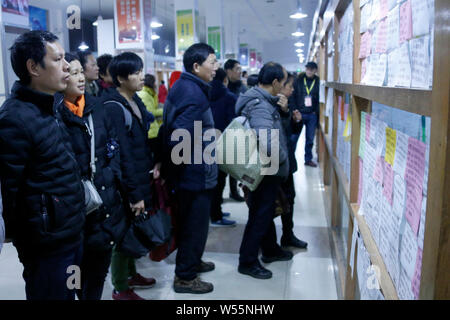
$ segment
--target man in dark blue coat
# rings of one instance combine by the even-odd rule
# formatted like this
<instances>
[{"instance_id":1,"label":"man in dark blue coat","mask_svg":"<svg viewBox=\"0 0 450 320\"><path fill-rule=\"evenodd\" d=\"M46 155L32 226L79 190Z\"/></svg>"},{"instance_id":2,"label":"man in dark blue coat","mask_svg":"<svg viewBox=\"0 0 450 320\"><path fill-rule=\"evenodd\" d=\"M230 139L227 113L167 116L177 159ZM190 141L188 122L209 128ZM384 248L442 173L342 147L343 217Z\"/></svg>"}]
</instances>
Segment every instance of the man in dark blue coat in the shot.
<instances>
[{"instance_id":1,"label":"man in dark blue coat","mask_svg":"<svg viewBox=\"0 0 450 320\"><path fill-rule=\"evenodd\" d=\"M211 108L216 129L223 133L226 127L228 126L235 116L234 108L238 97L230 91L227 87L229 81L226 73L223 68L219 68L211 84L211 90L210 94ZM219 170L218 175L218 183L214 193L211 208L211 226L220 227L235 226L237 222L223 218L230 214L227 212L223 212L221 206L223 202L223 192L226 182L226 173Z\"/></svg>"},{"instance_id":2,"label":"man in dark blue coat","mask_svg":"<svg viewBox=\"0 0 450 320\"><path fill-rule=\"evenodd\" d=\"M179 213L177 217L178 235L178 250L176 260L174 287L175 292L200 294L213 291L213 285L200 279L196 273L214 270L214 264L205 262L201 260L206 243L212 195L217 182L218 168L212 153L208 159L203 156L212 139L207 140L206 136L214 130L214 122L208 98L210 87L208 83L212 80L218 67L214 49L205 43L199 43L191 46L184 54L183 63L186 70L171 89L165 104L164 112L163 137L166 158L163 164L163 177L167 176L169 182L177 191L179 203ZM185 146L182 150L178 147Z\"/></svg>"},{"instance_id":3,"label":"man in dark blue coat","mask_svg":"<svg viewBox=\"0 0 450 320\"><path fill-rule=\"evenodd\" d=\"M68 69L69 65L64 58L64 50L54 34L44 31L30 31L19 36L11 48L11 64L19 80L14 85L11 96L0 109L0 162L1 182L7 237L12 239L24 268L23 274L27 300L74 300L76 284L73 289L68 287L68 278L72 276L79 277L80 273L75 267L75 275L70 268L80 265L82 254L82 236L85 219L84 192L78 165L64 131L57 118L54 106L60 102L55 101L54 94L65 89L69 78Z\"/></svg>"}]
</instances>

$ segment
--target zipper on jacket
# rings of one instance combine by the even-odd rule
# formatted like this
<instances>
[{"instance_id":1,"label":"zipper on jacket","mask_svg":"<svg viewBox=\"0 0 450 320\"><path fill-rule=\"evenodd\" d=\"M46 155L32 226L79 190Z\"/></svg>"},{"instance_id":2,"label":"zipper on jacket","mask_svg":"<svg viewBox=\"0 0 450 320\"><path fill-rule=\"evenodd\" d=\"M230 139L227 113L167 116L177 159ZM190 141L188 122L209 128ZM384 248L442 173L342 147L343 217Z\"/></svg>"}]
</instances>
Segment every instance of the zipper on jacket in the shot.
<instances>
[{"instance_id":1,"label":"zipper on jacket","mask_svg":"<svg viewBox=\"0 0 450 320\"><path fill-rule=\"evenodd\" d=\"M44 232L48 232L48 213L47 208L46 199L44 194L41 194L41 216L43 220L44 228Z\"/></svg>"}]
</instances>

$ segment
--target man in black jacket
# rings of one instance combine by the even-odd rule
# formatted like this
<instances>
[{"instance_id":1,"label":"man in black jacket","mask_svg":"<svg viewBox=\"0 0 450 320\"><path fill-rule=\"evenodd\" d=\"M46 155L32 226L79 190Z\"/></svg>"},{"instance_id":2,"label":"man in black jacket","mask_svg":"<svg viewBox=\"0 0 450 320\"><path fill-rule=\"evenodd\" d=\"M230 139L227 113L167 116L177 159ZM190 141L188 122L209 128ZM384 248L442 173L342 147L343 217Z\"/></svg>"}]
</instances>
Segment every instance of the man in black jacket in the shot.
<instances>
[{"instance_id":1,"label":"man in black jacket","mask_svg":"<svg viewBox=\"0 0 450 320\"><path fill-rule=\"evenodd\" d=\"M319 96L320 78L316 75L317 69L317 64L313 62L308 62L306 65L306 72L299 75L294 84L294 89L293 98L294 108L300 111L302 116L302 122L306 127L305 160L305 165L313 167L317 167L317 164L312 161L312 150L314 143L315 132L318 124L319 110ZM294 145L295 143L296 145L299 134L292 136Z\"/></svg>"},{"instance_id":2,"label":"man in black jacket","mask_svg":"<svg viewBox=\"0 0 450 320\"><path fill-rule=\"evenodd\" d=\"M238 61L233 59L230 59L225 62L224 67L225 71L226 71L229 82L228 87L229 90L238 97L241 93L245 93L247 91L247 87L242 83L241 76L241 72L242 68ZM230 188L230 198L234 199L235 201L242 202L245 200L239 193L237 186L237 181L230 176L229 178Z\"/></svg>"},{"instance_id":3,"label":"man in black jacket","mask_svg":"<svg viewBox=\"0 0 450 320\"><path fill-rule=\"evenodd\" d=\"M12 239L24 268L23 274L27 300L74 300L75 294L74 290L79 284L79 268L82 252L82 232L85 220L84 191L77 163L70 145L57 118L54 105L61 103L54 100L54 94L65 89L69 78L68 69L69 65L64 58L64 51L56 36L46 31L30 31L19 36L11 48L11 65L20 80L14 84L11 97L7 99L0 109L0 162L1 182L7 237ZM74 282L69 281L68 277L76 278Z\"/></svg>"}]
</instances>

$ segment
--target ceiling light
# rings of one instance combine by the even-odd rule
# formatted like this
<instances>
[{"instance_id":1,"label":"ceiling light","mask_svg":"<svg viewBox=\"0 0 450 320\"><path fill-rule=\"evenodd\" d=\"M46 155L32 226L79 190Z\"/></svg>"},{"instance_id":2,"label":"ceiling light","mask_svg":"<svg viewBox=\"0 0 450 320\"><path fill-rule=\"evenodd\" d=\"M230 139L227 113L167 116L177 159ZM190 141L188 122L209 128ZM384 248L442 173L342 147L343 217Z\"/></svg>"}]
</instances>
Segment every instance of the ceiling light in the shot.
<instances>
[{"instance_id":1,"label":"ceiling light","mask_svg":"<svg viewBox=\"0 0 450 320\"><path fill-rule=\"evenodd\" d=\"M289 16L292 19L301 19L307 17L307 14L303 13L301 9L300 3L298 1L298 10L293 14Z\"/></svg>"},{"instance_id":2,"label":"ceiling light","mask_svg":"<svg viewBox=\"0 0 450 320\"><path fill-rule=\"evenodd\" d=\"M156 34L152 34L151 37L152 40L155 40L160 39L160 36Z\"/></svg>"},{"instance_id":3,"label":"ceiling light","mask_svg":"<svg viewBox=\"0 0 450 320\"><path fill-rule=\"evenodd\" d=\"M305 34L299 31L297 31L293 33L292 32L292 36L297 37L305 36L303 35Z\"/></svg>"},{"instance_id":4,"label":"ceiling light","mask_svg":"<svg viewBox=\"0 0 450 320\"><path fill-rule=\"evenodd\" d=\"M83 40L82 42L78 48L79 49L82 51L89 49L89 45L88 47L87 45Z\"/></svg>"},{"instance_id":5,"label":"ceiling light","mask_svg":"<svg viewBox=\"0 0 450 320\"><path fill-rule=\"evenodd\" d=\"M299 48L297 49L296 50L297 53L302 53L303 51L303 49Z\"/></svg>"},{"instance_id":6,"label":"ceiling light","mask_svg":"<svg viewBox=\"0 0 450 320\"><path fill-rule=\"evenodd\" d=\"M301 47L304 46L304 43L300 42L296 42L294 45L297 47Z\"/></svg>"},{"instance_id":7,"label":"ceiling light","mask_svg":"<svg viewBox=\"0 0 450 320\"><path fill-rule=\"evenodd\" d=\"M159 28L163 26L163 24L162 24L158 21L156 17L152 20L151 24L151 28Z\"/></svg>"},{"instance_id":8,"label":"ceiling light","mask_svg":"<svg viewBox=\"0 0 450 320\"><path fill-rule=\"evenodd\" d=\"M98 26L98 22L103 20L102 16L100 15L99 15L96 20L97 21L95 21L91 24L94 26Z\"/></svg>"}]
</instances>

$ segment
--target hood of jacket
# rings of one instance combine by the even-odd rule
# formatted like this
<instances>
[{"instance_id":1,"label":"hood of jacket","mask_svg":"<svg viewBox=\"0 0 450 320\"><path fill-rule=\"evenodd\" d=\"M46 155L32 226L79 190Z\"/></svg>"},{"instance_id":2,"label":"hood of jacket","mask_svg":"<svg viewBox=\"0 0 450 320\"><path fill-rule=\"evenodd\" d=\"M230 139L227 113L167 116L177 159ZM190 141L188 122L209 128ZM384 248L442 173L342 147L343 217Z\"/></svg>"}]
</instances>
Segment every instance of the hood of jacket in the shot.
<instances>
[{"instance_id":1,"label":"hood of jacket","mask_svg":"<svg viewBox=\"0 0 450 320\"><path fill-rule=\"evenodd\" d=\"M279 97L277 96L273 96L270 94L265 90L258 87L253 87L244 93L240 95L237 101L235 109L236 113L237 116L241 115L245 107L248 103L249 102L256 99L262 99L267 101L275 107L276 107L278 100L279 102Z\"/></svg>"}]
</instances>

